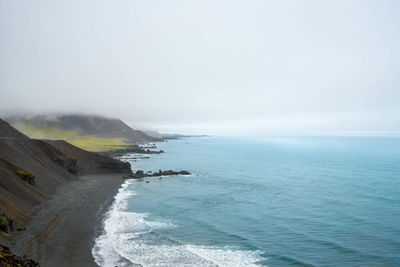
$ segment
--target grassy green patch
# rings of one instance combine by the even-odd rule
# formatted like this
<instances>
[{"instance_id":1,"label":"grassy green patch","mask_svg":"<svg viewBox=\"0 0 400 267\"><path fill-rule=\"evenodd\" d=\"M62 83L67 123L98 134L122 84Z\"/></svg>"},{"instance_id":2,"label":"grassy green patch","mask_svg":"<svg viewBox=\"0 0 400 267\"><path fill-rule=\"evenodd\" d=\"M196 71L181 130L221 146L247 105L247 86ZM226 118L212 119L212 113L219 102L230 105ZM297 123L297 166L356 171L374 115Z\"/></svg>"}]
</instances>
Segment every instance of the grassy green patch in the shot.
<instances>
[{"instance_id":1,"label":"grassy green patch","mask_svg":"<svg viewBox=\"0 0 400 267\"><path fill-rule=\"evenodd\" d=\"M97 152L108 151L112 150L125 149L131 147L133 144L128 141L127 139L123 138L106 138L92 137L88 136L90 137L74 138L66 140L68 142L75 146L88 151Z\"/></svg>"},{"instance_id":2,"label":"grassy green patch","mask_svg":"<svg viewBox=\"0 0 400 267\"><path fill-rule=\"evenodd\" d=\"M17 124L16 128L23 133L28 136L32 138L41 139L53 139L55 140L66 139L78 136L81 134L79 132L65 129L51 128L40 128L35 125L31 123L22 123L18 125Z\"/></svg>"},{"instance_id":3,"label":"grassy green patch","mask_svg":"<svg viewBox=\"0 0 400 267\"><path fill-rule=\"evenodd\" d=\"M23 133L31 138L41 139L64 140L68 142L73 145L85 150L95 152L99 152L130 148L133 144L128 139L122 138L103 138L92 136L85 135L77 131L55 128L41 128L31 123L24 122L16 126L17 129Z\"/></svg>"}]
</instances>

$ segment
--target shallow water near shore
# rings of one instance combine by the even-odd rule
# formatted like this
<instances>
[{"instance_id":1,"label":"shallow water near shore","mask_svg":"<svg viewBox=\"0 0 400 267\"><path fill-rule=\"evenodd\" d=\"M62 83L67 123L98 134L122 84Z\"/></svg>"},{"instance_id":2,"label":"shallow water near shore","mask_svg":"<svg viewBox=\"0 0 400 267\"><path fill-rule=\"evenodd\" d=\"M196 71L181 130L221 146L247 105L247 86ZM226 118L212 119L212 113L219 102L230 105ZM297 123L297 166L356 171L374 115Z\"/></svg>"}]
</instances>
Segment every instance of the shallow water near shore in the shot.
<instances>
[{"instance_id":1,"label":"shallow water near shore","mask_svg":"<svg viewBox=\"0 0 400 267\"><path fill-rule=\"evenodd\" d=\"M133 266L137 264L145 266L285 266L289 265L342 266L399 266L400 260L400 138L394 137L264 137L240 138L202 137L177 140L157 145L167 153L154 155L147 159L130 161L134 170L156 171L160 169L187 170L191 172L191 176L176 176L138 180L127 180L117 194L113 205L105 216L104 233L97 238L92 252L97 263L102 266Z\"/></svg>"}]
</instances>

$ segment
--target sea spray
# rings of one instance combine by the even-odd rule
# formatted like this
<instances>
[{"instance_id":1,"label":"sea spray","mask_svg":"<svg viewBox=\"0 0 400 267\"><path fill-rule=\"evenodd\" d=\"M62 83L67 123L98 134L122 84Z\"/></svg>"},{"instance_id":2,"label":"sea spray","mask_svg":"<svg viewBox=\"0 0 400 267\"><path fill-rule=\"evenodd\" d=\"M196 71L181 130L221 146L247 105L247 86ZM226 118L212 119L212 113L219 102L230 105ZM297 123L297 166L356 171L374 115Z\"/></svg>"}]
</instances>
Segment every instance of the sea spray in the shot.
<instances>
[{"instance_id":1,"label":"sea spray","mask_svg":"<svg viewBox=\"0 0 400 267\"><path fill-rule=\"evenodd\" d=\"M105 215L104 222L104 231L100 236L96 238L94 246L92 250L92 254L95 260L98 265L106 267L111 266L130 266L133 264L122 257L120 253L118 253L113 235L115 231L114 229L118 229L119 222L117 220L116 225L112 225L116 221L115 218L120 218L119 214L126 206L126 199L134 193L126 189L132 181L130 180L126 180L117 193L114 198L114 201L109 210Z\"/></svg>"},{"instance_id":2,"label":"sea spray","mask_svg":"<svg viewBox=\"0 0 400 267\"><path fill-rule=\"evenodd\" d=\"M128 202L131 197L135 195L134 190L134 185L139 181L131 180L127 180L120 188L109 211L106 213L104 223L104 232L95 240L95 244L92 250L93 257L98 265L106 267L123 266L133 266L137 265L146 266L215 266L252 266L254 262L262 259L260 251L240 251L225 247L198 246L189 244L183 244L153 232L156 229L172 229L177 226L171 223L146 220L147 213L139 213L128 211Z\"/></svg>"}]
</instances>

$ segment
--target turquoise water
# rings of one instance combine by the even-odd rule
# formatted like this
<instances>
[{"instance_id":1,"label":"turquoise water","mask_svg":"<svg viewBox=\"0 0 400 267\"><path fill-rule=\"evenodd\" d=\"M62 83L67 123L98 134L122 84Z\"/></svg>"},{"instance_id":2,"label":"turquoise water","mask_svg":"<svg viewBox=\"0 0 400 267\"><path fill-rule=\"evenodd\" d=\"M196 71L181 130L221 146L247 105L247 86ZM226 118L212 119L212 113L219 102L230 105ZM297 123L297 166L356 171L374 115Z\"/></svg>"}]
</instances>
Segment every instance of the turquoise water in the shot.
<instances>
[{"instance_id":1,"label":"turquoise water","mask_svg":"<svg viewBox=\"0 0 400 267\"><path fill-rule=\"evenodd\" d=\"M130 161L134 170L189 170L194 175L144 179L140 181L130 180L123 186L106 218L104 234L97 239L93 252L97 262L103 266L129 266L134 263L149 266L247 266L255 265L284 266L291 265L312 266L400 266L400 138L390 137L267 137L237 138L206 137L202 138L189 138L157 144L167 153L152 156L146 160Z\"/></svg>"}]
</instances>

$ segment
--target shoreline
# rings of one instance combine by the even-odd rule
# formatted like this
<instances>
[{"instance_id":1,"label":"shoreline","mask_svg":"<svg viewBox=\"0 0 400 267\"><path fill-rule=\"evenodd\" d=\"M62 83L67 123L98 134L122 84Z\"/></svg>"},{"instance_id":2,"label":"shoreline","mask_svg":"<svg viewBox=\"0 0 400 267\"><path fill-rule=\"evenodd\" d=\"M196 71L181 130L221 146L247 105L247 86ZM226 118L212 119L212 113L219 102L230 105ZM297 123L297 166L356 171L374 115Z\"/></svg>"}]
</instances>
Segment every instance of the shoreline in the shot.
<instances>
[{"instance_id":1,"label":"shoreline","mask_svg":"<svg viewBox=\"0 0 400 267\"><path fill-rule=\"evenodd\" d=\"M34 260L39 262L40 266L97 266L92 255L92 250L96 237L102 230L103 217L113 202L114 197L124 182L123 175L117 174L94 175L80 176L78 179L60 187L57 191L51 198L40 205L37 210L36 215L26 229L26 230L15 235L11 248L15 253L26 256Z\"/></svg>"}]
</instances>

